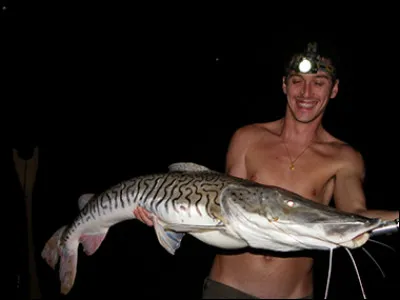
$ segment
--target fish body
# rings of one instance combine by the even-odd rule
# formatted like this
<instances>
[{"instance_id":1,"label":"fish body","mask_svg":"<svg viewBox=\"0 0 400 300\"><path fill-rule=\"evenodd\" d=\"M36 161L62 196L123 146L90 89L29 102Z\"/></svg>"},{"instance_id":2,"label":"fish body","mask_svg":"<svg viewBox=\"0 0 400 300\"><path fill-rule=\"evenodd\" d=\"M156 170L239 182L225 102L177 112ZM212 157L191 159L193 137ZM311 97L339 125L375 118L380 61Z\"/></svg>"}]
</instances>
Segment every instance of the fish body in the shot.
<instances>
[{"instance_id":1,"label":"fish body","mask_svg":"<svg viewBox=\"0 0 400 300\"><path fill-rule=\"evenodd\" d=\"M190 234L205 243L219 248L236 249L247 247L283 252L310 249L331 249L342 246L350 248L360 247L368 240L370 232L383 222L379 219L371 219L347 213L340 212L333 208L305 199L298 195L277 187L263 185L255 182L223 174L194 163L176 163L169 166L169 172L139 176L120 183L97 195L91 194L82 195L79 200L80 212L71 224L62 227L56 231L46 244L41 255L53 269L60 258L60 269L61 293L67 294L73 286L76 274L78 248L81 243L87 255L92 255L102 243L110 227L120 222L135 218L134 209L142 207L149 211L153 219L154 227L159 243L172 255L180 246L181 241L185 234Z\"/></svg>"}]
</instances>

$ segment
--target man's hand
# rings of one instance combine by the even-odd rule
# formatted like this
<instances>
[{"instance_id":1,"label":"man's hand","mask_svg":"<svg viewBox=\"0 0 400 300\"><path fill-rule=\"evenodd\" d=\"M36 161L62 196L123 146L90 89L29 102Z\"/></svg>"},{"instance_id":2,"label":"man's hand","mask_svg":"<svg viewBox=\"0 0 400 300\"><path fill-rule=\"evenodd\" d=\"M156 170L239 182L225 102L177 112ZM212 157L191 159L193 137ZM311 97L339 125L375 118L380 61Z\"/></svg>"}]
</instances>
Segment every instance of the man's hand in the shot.
<instances>
[{"instance_id":1,"label":"man's hand","mask_svg":"<svg viewBox=\"0 0 400 300\"><path fill-rule=\"evenodd\" d=\"M154 224L152 220L152 218L149 212L143 208L141 207L137 207L133 212L136 218L145 224L149 226L153 226Z\"/></svg>"}]
</instances>

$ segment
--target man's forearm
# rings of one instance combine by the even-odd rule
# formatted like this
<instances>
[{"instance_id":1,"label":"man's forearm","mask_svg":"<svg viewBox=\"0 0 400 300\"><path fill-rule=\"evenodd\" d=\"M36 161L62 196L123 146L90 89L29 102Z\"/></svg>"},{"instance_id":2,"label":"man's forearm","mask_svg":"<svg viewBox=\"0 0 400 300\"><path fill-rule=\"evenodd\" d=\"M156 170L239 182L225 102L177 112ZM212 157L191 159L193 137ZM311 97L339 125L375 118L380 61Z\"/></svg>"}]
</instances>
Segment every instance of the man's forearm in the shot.
<instances>
[{"instance_id":1,"label":"man's forearm","mask_svg":"<svg viewBox=\"0 0 400 300\"><path fill-rule=\"evenodd\" d=\"M360 215L371 218L380 218L384 220L394 220L398 218L399 218L399 211L381 210L373 210L369 209L371 210L366 210L358 211L357 213Z\"/></svg>"}]
</instances>

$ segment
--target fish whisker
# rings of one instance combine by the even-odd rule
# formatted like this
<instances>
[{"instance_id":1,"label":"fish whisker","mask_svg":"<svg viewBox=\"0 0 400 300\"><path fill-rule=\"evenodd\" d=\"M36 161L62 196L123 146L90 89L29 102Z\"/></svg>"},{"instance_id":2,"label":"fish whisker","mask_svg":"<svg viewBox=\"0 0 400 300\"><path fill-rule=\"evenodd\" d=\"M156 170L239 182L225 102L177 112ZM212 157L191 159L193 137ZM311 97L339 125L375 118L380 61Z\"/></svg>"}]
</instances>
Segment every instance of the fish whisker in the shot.
<instances>
[{"instance_id":1,"label":"fish whisker","mask_svg":"<svg viewBox=\"0 0 400 300\"><path fill-rule=\"evenodd\" d=\"M370 253L363 247L361 249L370 257L377 266L379 269L383 277L385 278L386 276L384 272L378 263Z\"/></svg>"},{"instance_id":2,"label":"fish whisker","mask_svg":"<svg viewBox=\"0 0 400 300\"><path fill-rule=\"evenodd\" d=\"M350 250L345 247L344 249L347 251L353 264L357 275L361 290L363 297L363 299L367 299L363 286L358 269L357 265L352 254L351 254Z\"/></svg>"},{"instance_id":3,"label":"fish whisker","mask_svg":"<svg viewBox=\"0 0 400 300\"><path fill-rule=\"evenodd\" d=\"M380 242L376 240L370 238L369 241L374 242L372 243L376 243L385 247L386 247L394 252L397 252L394 248L382 242Z\"/></svg>"},{"instance_id":4,"label":"fish whisker","mask_svg":"<svg viewBox=\"0 0 400 300\"><path fill-rule=\"evenodd\" d=\"M328 273L326 287L325 291L325 295L324 299L327 299L331 276L332 267L333 253L333 248L330 249L329 262Z\"/></svg>"}]
</instances>

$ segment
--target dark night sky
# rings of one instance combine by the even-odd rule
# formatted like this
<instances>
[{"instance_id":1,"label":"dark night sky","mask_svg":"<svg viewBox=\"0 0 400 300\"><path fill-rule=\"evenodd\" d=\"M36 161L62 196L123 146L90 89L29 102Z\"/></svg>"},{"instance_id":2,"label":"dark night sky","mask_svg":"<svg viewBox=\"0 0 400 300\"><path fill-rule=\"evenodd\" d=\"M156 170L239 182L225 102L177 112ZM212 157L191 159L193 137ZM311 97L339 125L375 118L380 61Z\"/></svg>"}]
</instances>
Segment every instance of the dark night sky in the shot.
<instances>
[{"instance_id":1,"label":"dark night sky","mask_svg":"<svg viewBox=\"0 0 400 300\"><path fill-rule=\"evenodd\" d=\"M37 7L29 12L26 5L19 1L19 6L10 7L6 14L6 56L8 100L12 107L10 115L20 122L10 132L14 144L32 140L40 145L44 157L38 181L37 219L50 218L47 225L38 225L38 245L74 214L77 197L82 193L102 190L121 180L144 173L166 170L168 164L178 161L194 161L221 171L224 167L225 153L230 136L237 127L248 123L272 120L281 116L285 100L281 91L281 74L283 58L293 46L327 36L340 53L343 73L339 95L329 105L324 123L329 130L361 151L367 163L366 191L370 207L398 209L396 191L392 183L391 167L398 157L394 153L394 127L387 115L396 85L390 78L391 64L371 61L374 57L389 56L393 43L378 32L366 35L364 30L348 30L346 35L329 32L295 31L289 26L278 31L261 28L209 27L201 34L178 23L175 27L164 22L140 22L135 18L119 17L118 9L94 11L79 9L73 14ZM77 285L86 292L101 284L109 284L108 293L118 286L121 293L127 292L133 278L120 273L130 269L131 274L154 279L160 286L157 292L142 280L137 280L148 296L165 289L165 294L174 294L174 277L183 282L196 294L207 271L213 250L189 238L179 257L171 259L157 243L152 230L139 225L124 224L115 228L93 259L81 256L82 269ZM382 261L389 254L376 246L370 246ZM49 216L43 213L49 209L57 210L63 206L61 215ZM344 272L353 272L349 259ZM85 277L94 277L93 282L85 282ZM357 294L357 281L352 281ZM139 237L146 240L139 246ZM368 260L367 267L375 268ZM155 253L150 259L149 249ZM373 272L364 266L364 272ZM372 274L370 280L377 280Z\"/></svg>"}]
</instances>

